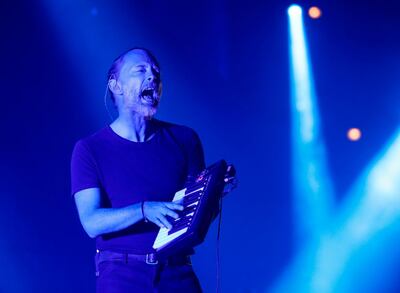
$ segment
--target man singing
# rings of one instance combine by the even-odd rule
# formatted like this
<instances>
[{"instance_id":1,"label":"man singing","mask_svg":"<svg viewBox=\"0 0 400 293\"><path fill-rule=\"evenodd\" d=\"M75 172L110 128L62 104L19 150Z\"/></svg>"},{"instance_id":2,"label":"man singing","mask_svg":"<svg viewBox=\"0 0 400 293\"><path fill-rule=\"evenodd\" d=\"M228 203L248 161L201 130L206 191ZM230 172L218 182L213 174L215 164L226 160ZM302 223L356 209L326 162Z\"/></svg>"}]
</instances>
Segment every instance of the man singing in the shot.
<instances>
[{"instance_id":1,"label":"man singing","mask_svg":"<svg viewBox=\"0 0 400 293\"><path fill-rule=\"evenodd\" d=\"M113 62L108 74L108 90L119 114L116 120L94 134L77 142L73 151L71 167L72 191L82 225L89 236L96 239L96 282L97 292L201 292L200 284L191 266L190 256L194 250L183 251L164 261L158 261L154 256L153 243L160 227L171 227L170 220L177 217L183 206L171 202L175 192L181 189L205 167L201 143L196 133L190 128L153 119L159 105L161 94L160 68L156 59L147 49L135 48L124 53Z\"/></svg>"}]
</instances>

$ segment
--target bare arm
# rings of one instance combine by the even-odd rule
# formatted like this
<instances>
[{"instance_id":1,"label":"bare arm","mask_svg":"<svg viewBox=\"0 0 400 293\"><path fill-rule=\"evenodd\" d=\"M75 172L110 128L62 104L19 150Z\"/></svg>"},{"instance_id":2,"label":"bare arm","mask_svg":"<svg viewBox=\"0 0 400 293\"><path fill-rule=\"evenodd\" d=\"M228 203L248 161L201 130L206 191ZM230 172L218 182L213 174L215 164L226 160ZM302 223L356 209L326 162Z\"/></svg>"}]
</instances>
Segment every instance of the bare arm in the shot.
<instances>
[{"instance_id":1,"label":"bare arm","mask_svg":"<svg viewBox=\"0 0 400 293\"><path fill-rule=\"evenodd\" d=\"M90 188L77 192L75 195L75 202L77 207L80 220L85 231L92 238L106 233L115 232L124 229L142 220L143 218L141 207L141 202L120 208L105 208L101 207L101 196L99 188ZM167 220L165 216L170 216L177 219L178 215L172 210L183 210L182 206L174 203L164 202L144 202L144 214L145 218L154 223L160 227L164 227L171 228L171 224Z\"/></svg>"}]
</instances>

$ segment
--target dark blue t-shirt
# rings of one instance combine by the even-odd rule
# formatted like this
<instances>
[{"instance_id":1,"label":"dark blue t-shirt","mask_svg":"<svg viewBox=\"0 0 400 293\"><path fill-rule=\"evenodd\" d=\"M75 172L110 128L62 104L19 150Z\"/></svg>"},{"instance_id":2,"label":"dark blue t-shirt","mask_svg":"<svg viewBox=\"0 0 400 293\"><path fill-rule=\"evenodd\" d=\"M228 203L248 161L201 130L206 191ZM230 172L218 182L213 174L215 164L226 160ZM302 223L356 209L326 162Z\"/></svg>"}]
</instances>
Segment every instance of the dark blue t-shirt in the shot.
<instances>
[{"instance_id":1,"label":"dark blue t-shirt","mask_svg":"<svg viewBox=\"0 0 400 293\"><path fill-rule=\"evenodd\" d=\"M175 193L183 188L188 178L195 176L204 169L204 157L201 143L196 133L190 128L157 120L153 120L156 125L156 134L147 142L133 142L119 136L108 126L94 134L77 142L72 154L71 169L72 195L81 190L95 187L100 188L102 195L102 207L110 207L117 208L144 201L171 201ZM97 248L101 250L110 250L140 254L144 254L153 252L152 246L159 229L155 224L141 221L121 231L98 236L96 240Z\"/></svg>"}]
</instances>

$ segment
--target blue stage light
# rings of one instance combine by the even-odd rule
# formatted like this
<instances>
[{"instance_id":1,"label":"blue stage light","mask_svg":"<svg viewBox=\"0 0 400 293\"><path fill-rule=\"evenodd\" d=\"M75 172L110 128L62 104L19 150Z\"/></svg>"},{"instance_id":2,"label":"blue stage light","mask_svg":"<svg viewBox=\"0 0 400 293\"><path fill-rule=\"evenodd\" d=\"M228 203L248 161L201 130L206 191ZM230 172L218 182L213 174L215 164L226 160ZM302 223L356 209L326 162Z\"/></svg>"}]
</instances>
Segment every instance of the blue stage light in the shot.
<instances>
[{"instance_id":1,"label":"blue stage light","mask_svg":"<svg viewBox=\"0 0 400 293\"><path fill-rule=\"evenodd\" d=\"M291 5L288 9L288 13L290 17L301 17L302 13L302 8L298 5L296 4Z\"/></svg>"},{"instance_id":2,"label":"blue stage light","mask_svg":"<svg viewBox=\"0 0 400 293\"><path fill-rule=\"evenodd\" d=\"M281 293L292 292L394 292L389 285L398 281L398 274L394 267L400 263L400 251L397 247L400 240L400 129L393 138L360 175L358 179L347 193L342 204L325 219L324 225L313 225L313 221L318 221L318 215L323 217L328 214L322 211L328 207L330 199L322 191L331 191L329 187L330 177L327 171L324 147L319 128L318 108L311 71L311 63L308 57L307 44L301 15L296 8L290 8L289 15L292 85L293 151L294 199L296 207L295 225L302 225L310 230L309 235L314 231L314 237L309 237L297 254L292 263L286 270L272 291ZM360 138L361 132L356 131L356 138ZM322 208L319 214L317 208Z\"/></svg>"},{"instance_id":3,"label":"blue stage light","mask_svg":"<svg viewBox=\"0 0 400 293\"><path fill-rule=\"evenodd\" d=\"M291 68L291 94L292 116L292 132L294 205L295 212L297 240L299 247L308 239L321 232L328 220L333 200L333 193L326 161L325 147L320 128L320 122L316 95L311 67L311 63L308 52L301 7L293 4L288 10L289 19Z\"/></svg>"}]
</instances>

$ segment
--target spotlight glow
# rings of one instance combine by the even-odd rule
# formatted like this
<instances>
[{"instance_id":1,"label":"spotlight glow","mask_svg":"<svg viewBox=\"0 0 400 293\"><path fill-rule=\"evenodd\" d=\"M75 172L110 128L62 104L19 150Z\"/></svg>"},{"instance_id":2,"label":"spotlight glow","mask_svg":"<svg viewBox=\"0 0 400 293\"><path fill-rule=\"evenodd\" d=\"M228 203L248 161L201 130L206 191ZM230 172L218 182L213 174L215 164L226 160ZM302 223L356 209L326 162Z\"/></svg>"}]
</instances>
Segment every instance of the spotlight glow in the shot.
<instances>
[{"instance_id":1,"label":"spotlight glow","mask_svg":"<svg viewBox=\"0 0 400 293\"><path fill-rule=\"evenodd\" d=\"M347 135L348 139L351 141L356 141L360 140L360 139L362 135L361 130L358 128L352 128L348 130Z\"/></svg>"},{"instance_id":2,"label":"spotlight glow","mask_svg":"<svg viewBox=\"0 0 400 293\"><path fill-rule=\"evenodd\" d=\"M301 7L297 5L291 5L288 10L289 21L291 80L292 128L293 176L293 191L294 209L296 220L296 226L295 233L297 237L297 243L301 246L302 242L320 233L327 223L332 206L333 194L325 153L325 146L320 127L320 118L312 71L311 61L309 57Z\"/></svg>"},{"instance_id":3,"label":"spotlight glow","mask_svg":"<svg viewBox=\"0 0 400 293\"><path fill-rule=\"evenodd\" d=\"M301 15L302 13L302 8L298 5L294 4L292 5L288 8L288 12L289 16L293 17L297 17Z\"/></svg>"},{"instance_id":4,"label":"spotlight glow","mask_svg":"<svg viewBox=\"0 0 400 293\"><path fill-rule=\"evenodd\" d=\"M344 196L344 200L330 208L334 191L330 185L331 176L328 172L324 144L322 139L316 95L312 78L311 61L308 55L307 45L302 16L289 10L289 22L291 63L293 165L293 178L295 213L295 230L303 227L308 237L294 259L272 291L277 293L296 292L387 292L387 285L398 281L398 265L400 257L396 244L400 242L400 128L393 137L382 150L367 166ZM350 128L346 136L352 141L360 140L362 134L360 128ZM368 282L360 282L361 278Z\"/></svg>"},{"instance_id":5,"label":"spotlight glow","mask_svg":"<svg viewBox=\"0 0 400 293\"><path fill-rule=\"evenodd\" d=\"M322 13L321 11L318 7L314 6L312 7L308 10L308 12L309 16L314 19L316 19L320 18Z\"/></svg>"}]
</instances>

